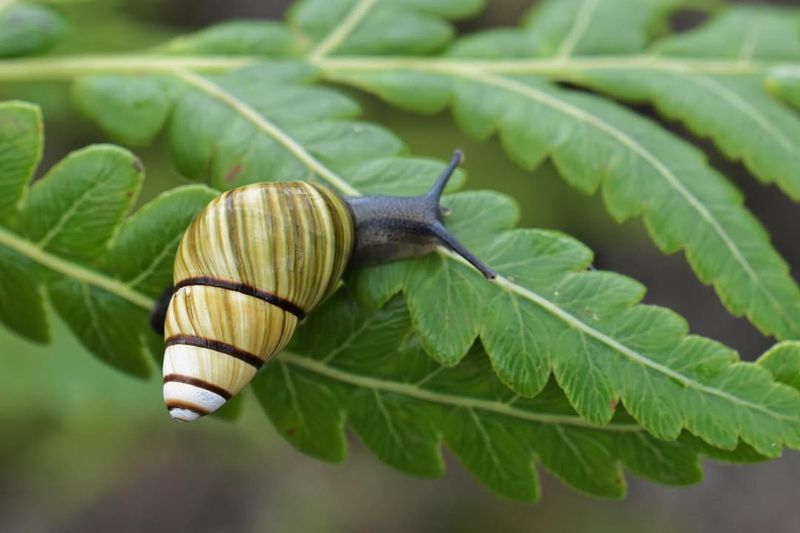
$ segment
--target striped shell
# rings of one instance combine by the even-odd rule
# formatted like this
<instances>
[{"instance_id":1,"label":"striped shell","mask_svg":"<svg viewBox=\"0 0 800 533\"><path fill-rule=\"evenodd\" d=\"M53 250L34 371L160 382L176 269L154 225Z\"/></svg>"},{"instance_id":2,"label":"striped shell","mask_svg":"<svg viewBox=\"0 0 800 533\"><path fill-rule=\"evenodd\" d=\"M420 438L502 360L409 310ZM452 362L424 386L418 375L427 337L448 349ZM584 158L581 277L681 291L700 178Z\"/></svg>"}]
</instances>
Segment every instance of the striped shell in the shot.
<instances>
[{"instance_id":1,"label":"striped shell","mask_svg":"<svg viewBox=\"0 0 800 533\"><path fill-rule=\"evenodd\" d=\"M326 188L302 182L256 184L228 191L210 203L188 228L178 250L174 271L175 292L170 303L165 324L166 349L163 366L165 402L173 418L188 421L214 411L249 383L260 366L286 346L300 320L336 289L353 247L353 222L345 202Z\"/></svg>"}]
</instances>

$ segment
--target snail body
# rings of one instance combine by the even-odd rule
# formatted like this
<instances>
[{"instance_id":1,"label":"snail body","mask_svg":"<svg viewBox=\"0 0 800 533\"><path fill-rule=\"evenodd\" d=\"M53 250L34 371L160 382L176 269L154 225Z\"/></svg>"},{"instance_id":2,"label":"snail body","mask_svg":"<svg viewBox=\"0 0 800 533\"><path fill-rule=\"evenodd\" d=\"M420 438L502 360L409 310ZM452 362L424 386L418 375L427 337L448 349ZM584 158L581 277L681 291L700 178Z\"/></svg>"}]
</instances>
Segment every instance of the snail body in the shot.
<instances>
[{"instance_id":1,"label":"snail body","mask_svg":"<svg viewBox=\"0 0 800 533\"><path fill-rule=\"evenodd\" d=\"M378 264L401 258L425 254L442 244L458 252L490 279L495 275L448 233L443 224L438 199L461 158L457 151L449 167L429 192L419 197L374 196L344 199L323 186L305 182L259 183L227 191L208 205L187 228L178 249L174 270L174 287L167 291L151 317L155 329L163 328L166 346L163 365L164 401L172 417L187 422L216 410L245 387L263 364L287 345L300 321L336 290L346 267Z\"/></svg>"}]
</instances>

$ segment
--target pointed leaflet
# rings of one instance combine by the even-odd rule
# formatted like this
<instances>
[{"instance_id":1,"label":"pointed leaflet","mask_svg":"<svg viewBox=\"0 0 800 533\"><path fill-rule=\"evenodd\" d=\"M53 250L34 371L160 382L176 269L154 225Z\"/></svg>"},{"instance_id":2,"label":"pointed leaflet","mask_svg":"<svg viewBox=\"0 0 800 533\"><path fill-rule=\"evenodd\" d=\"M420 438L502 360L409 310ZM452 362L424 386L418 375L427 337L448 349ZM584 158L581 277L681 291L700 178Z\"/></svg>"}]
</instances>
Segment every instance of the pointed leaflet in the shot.
<instances>
[{"instance_id":1,"label":"pointed leaflet","mask_svg":"<svg viewBox=\"0 0 800 533\"><path fill-rule=\"evenodd\" d=\"M157 48L159 52L170 55L184 54L191 55L213 54L218 55L251 55L273 57L281 57L294 56L303 51L309 44L303 36L292 31L281 24L273 21L238 20L221 23L191 34L178 37Z\"/></svg>"},{"instance_id":2,"label":"pointed leaflet","mask_svg":"<svg viewBox=\"0 0 800 533\"><path fill-rule=\"evenodd\" d=\"M104 361L135 375L146 375L149 369L143 356L149 350L153 336L146 324L153 299L170 282L173 258L180 236L191 219L216 193L197 186L175 189L142 208L143 216L136 216L120 228L123 217L132 204L141 182L143 171L137 159L125 150L110 146L93 146L68 155L31 188L19 212L15 213L17 201L22 198L40 153L41 135L38 110L26 105L6 104L0 107L0 120L9 125L6 136L0 139L0 154L6 154L0 182L9 191L12 225L0 229L0 320L19 334L38 341L47 340L48 333L39 285L45 285L54 307L85 346ZM117 238L109 252L109 243L116 234Z\"/></svg>"},{"instance_id":3,"label":"pointed leaflet","mask_svg":"<svg viewBox=\"0 0 800 533\"><path fill-rule=\"evenodd\" d=\"M91 260L97 257L110 239L123 215L129 210L135 200L143 175L141 163L125 150L110 146L93 146L72 153L50 170L47 175L33 185L21 213L21 227L26 237L42 250L76 259Z\"/></svg>"},{"instance_id":4,"label":"pointed leaflet","mask_svg":"<svg viewBox=\"0 0 800 533\"><path fill-rule=\"evenodd\" d=\"M532 466L535 457L547 468L575 488L598 496L620 497L626 486L619 466L624 465L639 474L659 482L681 484L699 481L700 473L695 452L685 444L657 441L633 425L615 421L603 428L592 427L574 414L556 387L550 387L536 400L522 400L489 376L487 357L477 349L455 369L443 369L426 357L414 335L404 306L398 298L378 313L368 313L340 293L306 321L288 350L270 363L254 382L256 394L278 430L299 449L323 459L338 461L344 458L344 425L347 420L368 447L384 461L400 470L424 476L442 475L441 445L444 441L479 480L499 493L528 501L539 497L538 479Z\"/></svg>"},{"instance_id":5,"label":"pointed leaflet","mask_svg":"<svg viewBox=\"0 0 800 533\"><path fill-rule=\"evenodd\" d=\"M210 202L218 193L204 186L194 185L182 187L165 192L141 208L127 220L109 250L107 264L110 271L133 289L151 297L158 297L164 289L172 284L172 274L174 259L181 237L199 210Z\"/></svg>"},{"instance_id":6,"label":"pointed leaflet","mask_svg":"<svg viewBox=\"0 0 800 533\"><path fill-rule=\"evenodd\" d=\"M12 1L0 6L0 57L11 57L22 56L42 52L54 46L67 32L67 25L61 17L45 6L29 5Z\"/></svg>"},{"instance_id":7,"label":"pointed leaflet","mask_svg":"<svg viewBox=\"0 0 800 533\"><path fill-rule=\"evenodd\" d=\"M291 7L289 22L319 43L310 53L315 58L333 54L421 54L438 50L450 40L454 33L452 26L444 20L465 17L476 13L483 4L482 0L446 0L435 2L416 0L302 0Z\"/></svg>"},{"instance_id":8,"label":"pointed leaflet","mask_svg":"<svg viewBox=\"0 0 800 533\"><path fill-rule=\"evenodd\" d=\"M523 23L526 28L526 36L531 42L534 54L538 56L563 58L586 55L609 55L636 52L642 49L653 35L668 28L666 19L670 13L681 5L682 0L643 0L632 2L628 0L551 0L538 3L530 12Z\"/></svg>"},{"instance_id":9,"label":"pointed leaflet","mask_svg":"<svg viewBox=\"0 0 800 533\"><path fill-rule=\"evenodd\" d=\"M523 396L541 391L551 370L580 415L596 423L608 423L620 398L637 421L660 438L675 439L684 427L715 446L733 450L740 438L766 456L780 453L775 444L800 445L800 395L773 382L763 369L738 363L735 353L709 340L687 336L684 321L665 309L634 305L644 292L638 284L614 274L582 271L591 263L590 251L566 236L540 231L501 232L512 225L515 218L486 214L489 207L507 205L510 201L488 193L452 196L445 202L454 212L446 222L466 245L503 275L495 284L488 281L446 252L384 268L392 273L381 283L367 269L367 284L352 280L356 292L374 308L402 288L420 341L435 360L450 365L459 361L479 333L501 380ZM339 93L325 94L326 113L314 108L308 116L293 111L302 107L303 98L286 98L280 110L270 106L249 84L258 78L292 80L274 93L303 94L295 85L306 78L262 67L218 78L185 77L196 90L190 101L203 101L209 111L201 116L178 110L171 126L172 138L179 141L179 164L211 171L212 181L224 181L234 160L241 177L259 168L261 180L308 178L323 181L345 194L358 194L354 180L371 162L340 164L334 158L327 164L301 141L310 121L329 120L353 108ZM595 173L612 173L616 167L643 180L633 191L617 186L615 210L636 211L636 194L650 194L668 207L663 221L648 213L648 222L661 233L669 246L676 232L703 250L718 251L719 241L700 230L670 182L679 178L641 153L634 162L618 151L620 129L612 128L608 145L595 142L596 152L585 154L579 148L592 141L582 129L611 128L613 123L575 120L573 141L562 139L557 160L574 180L595 180L582 186L596 186ZM583 120L582 106L596 106L609 121L620 121L631 129L639 150L670 151L676 165L707 171L697 153L651 125L634 121L627 113L585 97L556 95L551 97ZM726 184L678 184L730 207L739 199ZM761 238L760 230L749 217L743 222L724 212L725 224L749 249L760 248L760 241L746 238L749 231ZM542 128L558 128L560 123L547 106L535 109ZM698 254L708 277L731 264ZM757 258L762 273L771 268L769 254ZM273 166L262 165L265 150ZM485 98L487 105L497 105L497 99Z\"/></svg>"},{"instance_id":10,"label":"pointed leaflet","mask_svg":"<svg viewBox=\"0 0 800 533\"><path fill-rule=\"evenodd\" d=\"M90 119L96 122L113 140L132 146L151 144L164 125L172 109L175 93L178 89L169 77L140 74L119 75L111 74L102 74L78 78L72 86L72 95L76 106ZM258 56L277 58L297 56L311 44L306 37L277 22L240 20L224 22L192 34L178 37L158 47L155 52L171 57L184 55L201 57L205 54L211 56L246 56L243 63Z\"/></svg>"},{"instance_id":11,"label":"pointed leaflet","mask_svg":"<svg viewBox=\"0 0 800 533\"><path fill-rule=\"evenodd\" d=\"M39 342L47 342L49 338L46 316L41 295L40 284L35 274L36 265L23 255L17 253L2 246L2 241L5 236L5 230L0 229L0 321L11 330L28 339Z\"/></svg>"},{"instance_id":12,"label":"pointed leaflet","mask_svg":"<svg viewBox=\"0 0 800 533\"><path fill-rule=\"evenodd\" d=\"M800 34L797 27L800 22L800 9L767 5L741 5L722 10L718 16L705 24L688 32L667 38L653 46L658 53L672 56L694 58L734 59L744 63L754 60L796 61L800 56Z\"/></svg>"},{"instance_id":13,"label":"pointed leaflet","mask_svg":"<svg viewBox=\"0 0 800 533\"><path fill-rule=\"evenodd\" d=\"M800 342L793 342L785 342L777 344L768 351L758 360L758 364L769 370L777 380L800 391Z\"/></svg>"},{"instance_id":14,"label":"pointed leaflet","mask_svg":"<svg viewBox=\"0 0 800 533\"><path fill-rule=\"evenodd\" d=\"M787 102L800 109L800 67L796 66L786 66L772 69L769 74L768 82L768 86L771 91Z\"/></svg>"},{"instance_id":15,"label":"pointed leaflet","mask_svg":"<svg viewBox=\"0 0 800 533\"><path fill-rule=\"evenodd\" d=\"M23 102L5 102L0 104L0 164L0 223L10 217L15 211L25 192L27 184L31 179L41 157L42 147L41 136L42 124L40 110L36 105Z\"/></svg>"},{"instance_id":16,"label":"pointed leaflet","mask_svg":"<svg viewBox=\"0 0 800 533\"><path fill-rule=\"evenodd\" d=\"M16 206L24 196L26 188L41 157L42 146L41 137L41 116L38 106L21 102L7 102L0 104L0 224L7 223L16 216ZM27 338L35 341L46 342L49 338L45 314L38 281L33 273L34 265L23 256L3 247L0 251L0 322ZM0 229L3 235L7 231Z\"/></svg>"},{"instance_id":17,"label":"pointed leaflet","mask_svg":"<svg viewBox=\"0 0 800 533\"><path fill-rule=\"evenodd\" d=\"M79 78L73 86L72 95L77 107L89 118L93 120L113 139L131 146L149 144L161 130L171 110L172 101L169 84L160 78L152 76L130 76L99 75Z\"/></svg>"}]
</instances>

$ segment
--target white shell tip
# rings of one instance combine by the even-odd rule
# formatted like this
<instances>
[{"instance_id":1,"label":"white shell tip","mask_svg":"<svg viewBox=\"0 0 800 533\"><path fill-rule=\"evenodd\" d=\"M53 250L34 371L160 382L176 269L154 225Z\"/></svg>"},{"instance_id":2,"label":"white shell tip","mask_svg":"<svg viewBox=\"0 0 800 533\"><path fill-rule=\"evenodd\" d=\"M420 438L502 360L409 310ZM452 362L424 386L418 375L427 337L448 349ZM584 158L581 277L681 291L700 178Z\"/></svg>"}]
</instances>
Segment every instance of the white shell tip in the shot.
<instances>
[{"instance_id":1,"label":"white shell tip","mask_svg":"<svg viewBox=\"0 0 800 533\"><path fill-rule=\"evenodd\" d=\"M174 419L185 422L190 422L198 419L200 415L196 412L188 409L178 408L173 408L169 410L170 416Z\"/></svg>"},{"instance_id":2,"label":"white shell tip","mask_svg":"<svg viewBox=\"0 0 800 533\"><path fill-rule=\"evenodd\" d=\"M225 403L225 398L218 394L195 385L173 381L169 381L164 384L163 393L166 406L173 406L169 412L173 418L184 421L192 421L204 415L215 411Z\"/></svg>"}]
</instances>

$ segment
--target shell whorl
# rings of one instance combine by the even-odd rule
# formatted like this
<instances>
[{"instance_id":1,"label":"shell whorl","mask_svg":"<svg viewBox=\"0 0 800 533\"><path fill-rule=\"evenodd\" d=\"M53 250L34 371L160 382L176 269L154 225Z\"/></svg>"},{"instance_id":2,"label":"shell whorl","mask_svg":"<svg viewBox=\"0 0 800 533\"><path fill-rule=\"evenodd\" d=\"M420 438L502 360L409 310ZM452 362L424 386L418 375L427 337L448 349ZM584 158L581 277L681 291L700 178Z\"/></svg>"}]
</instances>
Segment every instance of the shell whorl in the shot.
<instances>
[{"instance_id":1,"label":"shell whorl","mask_svg":"<svg viewBox=\"0 0 800 533\"><path fill-rule=\"evenodd\" d=\"M250 381L259 367L288 343L299 321L336 289L353 249L353 223L347 205L327 188L302 182L256 184L229 191L213 201L198 216L184 234L176 258L174 273L175 292L168 308L165 326L166 347L163 370L165 402L173 417L188 421L216 410Z\"/></svg>"}]
</instances>

